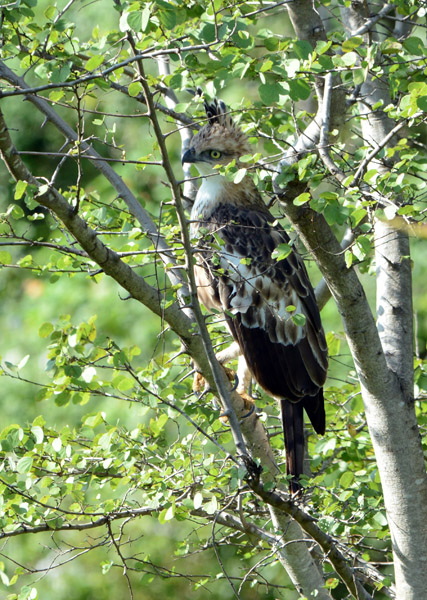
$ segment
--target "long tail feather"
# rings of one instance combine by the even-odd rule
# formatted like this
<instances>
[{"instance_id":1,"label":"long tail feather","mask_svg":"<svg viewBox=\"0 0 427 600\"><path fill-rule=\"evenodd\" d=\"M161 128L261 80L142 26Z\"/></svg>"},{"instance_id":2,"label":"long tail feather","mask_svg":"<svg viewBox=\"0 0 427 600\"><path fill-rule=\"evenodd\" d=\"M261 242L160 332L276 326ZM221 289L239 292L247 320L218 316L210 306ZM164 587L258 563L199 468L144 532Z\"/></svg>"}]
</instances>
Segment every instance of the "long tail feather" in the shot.
<instances>
[{"instance_id":1,"label":"long tail feather","mask_svg":"<svg viewBox=\"0 0 427 600\"><path fill-rule=\"evenodd\" d=\"M281 399L281 410L285 444L287 474L292 476L290 483L290 490L291 494L296 494L301 488L299 481L299 476L303 473L304 451L304 432L303 409L302 403L293 403L285 399Z\"/></svg>"}]
</instances>

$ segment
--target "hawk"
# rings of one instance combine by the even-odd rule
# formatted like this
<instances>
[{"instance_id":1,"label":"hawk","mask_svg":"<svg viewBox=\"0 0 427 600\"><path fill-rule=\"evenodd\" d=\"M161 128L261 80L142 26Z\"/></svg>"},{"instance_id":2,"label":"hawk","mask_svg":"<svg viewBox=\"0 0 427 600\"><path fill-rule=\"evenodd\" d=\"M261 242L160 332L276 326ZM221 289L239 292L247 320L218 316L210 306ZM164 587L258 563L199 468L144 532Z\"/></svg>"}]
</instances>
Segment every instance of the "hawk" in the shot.
<instances>
[{"instance_id":1,"label":"hawk","mask_svg":"<svg viewBox=\"0 0 427 600\"><path fill-rule=\"evenodd\" d=\"M223 313L229 329L240 350L254 379L271 396L280 401L285 443L287 473L291 476L290 491L295 494L301 488L297 478L303 473L304 447L303 411L305 410L316 432L323 435L325 431L325 418L323 390L328 365L327 346L313 289L302 259L294 249L283 259L275 259L273 252L280 244L291 244L288 235L268 210L251 178L247 175L238 183L231 182L214 169L215 165L225 165L251 152L247 137L231 118L224 103L215 99L212 103L204 102L208 121L192 139L182 158L182 163L194 163L203 178L191 214L191 236L204 239L204 247L199 244L195 272L199 300L210 311L219 311ZM293 315L304 315L293 319Z\"/></svg>"}]
</instances>

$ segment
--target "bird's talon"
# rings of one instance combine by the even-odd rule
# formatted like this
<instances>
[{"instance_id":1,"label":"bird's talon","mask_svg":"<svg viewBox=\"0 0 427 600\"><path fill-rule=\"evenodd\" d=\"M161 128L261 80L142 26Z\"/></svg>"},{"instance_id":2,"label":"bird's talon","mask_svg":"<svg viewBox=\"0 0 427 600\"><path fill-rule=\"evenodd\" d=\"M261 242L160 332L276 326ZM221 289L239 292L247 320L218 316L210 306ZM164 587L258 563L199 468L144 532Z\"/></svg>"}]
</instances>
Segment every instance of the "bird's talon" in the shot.
<instances>
[{"instance_id":1,"label":"bird's talon","mask_svg":"<svg viewBox=\"0 0 427 600\"><path fill-rule=\"evenodd\" d=\"M235 378L234 384L230 391L233 392L237 390L239 383L239 379L237 373L233 371L234 375L234 380Z\"/></svg>"},{"instance_id":2,"label":"bird's talon","mask_svg":"<svg viewBox=\"0 0 427 600\"><path fill-rule=\"evenodd\" d=\"M242 416L241 415L241 420L245 419L249 417L254 413L255 409L255 405L254 402L250 408L249 412L248 412Z\"/></svg>"},{"instance_id":3,"label":"bird's talon","mask_svg":"<svg viewBox=\"0 0 427 600\"><path fill-rule=\"evenodd\" d=\"M245 409L249 412L248 413L244 418L250 416L253 412L255 408L255 403L252 397L250 395L245 392L239 392L239 394L243 401Z\"/></svg>"},{"instance_id":4,"label":"bird's talon","mask_svg":"<svg viewBox=\"0 0 427 600\"><path fill-rule=\"evenodd\" d=\"M200 372L196 372L193 379L193 383L192 388L194 393L198 395L206 388L206 381Z\"/></svg>"}]
</instances>

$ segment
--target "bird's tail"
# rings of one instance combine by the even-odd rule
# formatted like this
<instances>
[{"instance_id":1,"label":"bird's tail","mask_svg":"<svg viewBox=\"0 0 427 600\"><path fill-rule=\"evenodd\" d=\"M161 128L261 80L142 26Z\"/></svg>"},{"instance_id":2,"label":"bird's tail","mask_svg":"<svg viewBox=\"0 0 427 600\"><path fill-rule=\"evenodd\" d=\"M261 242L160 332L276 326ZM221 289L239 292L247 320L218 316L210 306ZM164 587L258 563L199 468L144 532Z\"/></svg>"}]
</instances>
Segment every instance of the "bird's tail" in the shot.
<instances>
[{"instance_id":1,"label":"bird's tail","mask_svg":"<svg viewBox=\"0 0 427 600\"><path fill-rule=\"evenodd\" d=\"M299 476L303 473L304 453L304 431L303 408L302 402L293 403L285 399L281 399L281 409L286 455L286 462L287 474L292 476L289 489L291 494L295 494L302 489L299 481Z\"/></svg>"}]
</instances>

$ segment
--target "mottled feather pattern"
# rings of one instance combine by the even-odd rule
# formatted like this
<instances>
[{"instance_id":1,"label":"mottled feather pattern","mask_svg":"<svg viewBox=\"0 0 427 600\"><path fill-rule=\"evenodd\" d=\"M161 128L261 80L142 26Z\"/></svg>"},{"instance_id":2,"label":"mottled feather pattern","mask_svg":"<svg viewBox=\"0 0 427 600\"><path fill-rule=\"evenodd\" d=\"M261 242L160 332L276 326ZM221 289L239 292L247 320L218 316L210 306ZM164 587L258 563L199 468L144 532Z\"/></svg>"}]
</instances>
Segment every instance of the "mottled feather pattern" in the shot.
<instances>
[{"instance_id":1,"label":"mottled feather pattern","mask_svg":"<svg viewBox=\"0 0 427 600\"><path fill-rule=\"evenodd\" d=\"M223 312L233 338L237 342L255 381L272 396L280 400L286 451L287 472L292 476L290 490L294 493L300 489L298 478L303 471L304 451L303 413L305 409L316 432L323 435L325 428L325 417L323 391L327 368L327 346L314 293L302 259L294 249L285 259L275 261L271 253L282 243L290 244L289 237L267 209L253 181L247 176L237 184L229 181L214 169L217 164L225 165L234 159L238 162L241 156L250 152L247 136L233 123L224 103L216 101L205 103L208 122L191 141L189 148L183 156L183 161L195 163L203 178L191 215L191 232L197 246L195 274L199 298L207 309ZM305 324L294 324L289 306L295 307L295 312L305 315Z\"/></svg>"},{"instance_id":2,"label":"mottled feather pattern","mask_svg":"<svg viewBox=\"0 0 427 600\"><path fill-rule=\"evenodd\" d=\"M230 312L225 317L248 362L248 366L261 386L274 395L296 401L307 395L316 395L325 380L327 364L325 339L313 293L302 259L295 251L286 258L276 262L271 253L281 243L291 243L286 233L275 221L265 207L251 208L228 203L218 203L216 209L204 220L199 220L193 231L202 227L217 235L223 242L219 250L213 251L209 243L215 243L215 238L205 238L205 250L199 253L199 260L203 268L203 284L198 289L205 289L204 297L209 280L213 287L210 291L210 308ZM304 314L306 318L305 326L295 324L286 308L292 305L296 307L296 312Z\"/></svg>"}]
</instances>

